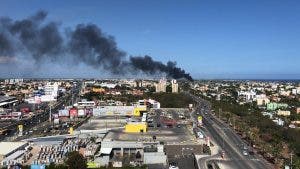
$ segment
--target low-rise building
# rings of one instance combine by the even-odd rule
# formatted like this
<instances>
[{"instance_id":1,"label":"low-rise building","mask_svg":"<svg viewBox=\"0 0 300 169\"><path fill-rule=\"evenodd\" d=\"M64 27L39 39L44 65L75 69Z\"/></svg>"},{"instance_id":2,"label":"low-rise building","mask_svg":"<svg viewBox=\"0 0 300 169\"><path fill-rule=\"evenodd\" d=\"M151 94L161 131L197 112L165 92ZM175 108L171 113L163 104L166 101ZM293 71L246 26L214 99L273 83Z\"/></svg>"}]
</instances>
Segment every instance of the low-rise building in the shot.
<instances>
[{"instance_id":1,"label":"low-rise building","mask_svg":"<svg viewBox=\"0 0 300 169\"><path fill-rule=\"evenodd\" d=\"M119 141L103 140L101 143L100 156L96 157L94 161L94 162L99 164L101 166L108 166L109 162L116 166L121 167L125 164L122 163L124 162L123 158L125 157L129 159L129 163L152 164L159 164L166 165L167 161L167 157L164 151L164 145L163 145L158 142L146 142L124 141Z\"/></svg>"},{"instance_id":2,"label":"low-rise building","mask_svg":"<svg viewBox=\"0 0 300 169\"><path fill-rule=\"evenodd\" d=\"M267 104L271 102L270 101L268 98L257 98L257 104L258 106L262 106Z\"/></svg>"},{"instance_id":3,"label":"low-rise building","mask_svg":"<svg viewBox=\"0 0 300 169\"><path fill-rule=\"evenodd\" d=\"M288 106L288 104L283 103L279 103L271 102L267 104L267 110L269 111L273 111L279 109L286 109Z\"/></svg>"},{"instance_id":4,"label":"low-rise building","mask_svg":"<svg viewBox=\"0 0 300 169\"><path fill-rule=\"evenodd\" d=\"M296 113L299 114L300 114L300 107L296 108Z\"/></svg>"},{"instance_id":5,"label":"low-rise building","mask_svg":"<svg viewBox=\"0 0 300 169\"><path fill-rule=\"evenodd\" d=\"M291 112L289 111L278 110L277 113L277 115L282 116L290 116Z\"/></svg>"},{"instance_id":6,"label":"low-rise building","mask_svg":"<svg viewBox=\"0 0 300 169\"><path fill-rule=\"evenodd\" d=\"M1 166L5 166L12 165L17 163L21 163L22 160L20 158L25 152L26 151L26 147L29 145L28 142L0 142L0 161Z\"/></svg>"}]
</instances>

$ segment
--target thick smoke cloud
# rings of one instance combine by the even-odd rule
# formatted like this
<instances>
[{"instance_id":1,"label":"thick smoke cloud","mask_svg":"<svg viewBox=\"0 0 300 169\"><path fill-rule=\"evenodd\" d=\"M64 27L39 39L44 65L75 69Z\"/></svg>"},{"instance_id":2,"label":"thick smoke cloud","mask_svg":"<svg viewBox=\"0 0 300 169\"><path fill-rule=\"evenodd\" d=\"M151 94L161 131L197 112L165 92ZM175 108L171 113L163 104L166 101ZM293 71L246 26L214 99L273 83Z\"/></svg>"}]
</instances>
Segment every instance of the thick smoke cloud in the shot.
<instances>
[{"instance_id":1,"label":"thick smoke cloud","mask_svg":"<svg viewBox=\"0 0 300 169\"><path fill-rule=\"evenodd\" d=\"M148 75L152 75L158 73L163 73L172 78L185 78L192 81L192 77L182 69L177 67L175 62L169 62L166 64L158 61L154 61L150 56L132 56L127 60L127 53L118 48L114 37L104 34L97 25L91 24L78 24L74 29L70 28L66 33L61 33L59 28L60 28L58 23L46 20L47 13L43 11L39 11L34 15L25 19L15 21L6 17L0 18L0 57L17 57L21 55L26 55L28 59L32 59L34 63L42 63L50 60L54 63L57 63L65 59L73 61L75 63L83 63L94 68L102 69L114 74L125 74L132 71L144 73Z\"/></svg>"},{"instance_id":2,"label":"thick smoke cloud","mask_svg":"<svg viewBox=\"0 0 300 169\"><path fill-rule=\"evenodd\" d=\"M185 78L189 80L193 80L191 76L183 70L180 68L176 67L176 62L173 62L169 61L166 65L161 62L157 61L154 61L151 57L146 55L147 56L141 57L130 57L130 62L135 69L138 70L143 70L145 73L150 74L154 74L160 72L165 72L169 78L170 77L177 79L181 78Z\"/></svg>"},{"instance_id":3,"label":"thick smoke cloud","mask_svg":"<svg viewBox=\"0 0 300 169\"><path fill-rule=\"evenodd\" d=\"M70 40L68 44L69 49L73 56L74 56L79 60L84 62L97 68L101 66L105 69L109 70L113 73L117 74L122 72L121 70L124 65L122 64L123 60L126 55L126 53L118 49L117 45L112 36L106 36L97 26L92 24L88 25L79 24L73 32L72 32Z\"/></svg>"}]
</instances>

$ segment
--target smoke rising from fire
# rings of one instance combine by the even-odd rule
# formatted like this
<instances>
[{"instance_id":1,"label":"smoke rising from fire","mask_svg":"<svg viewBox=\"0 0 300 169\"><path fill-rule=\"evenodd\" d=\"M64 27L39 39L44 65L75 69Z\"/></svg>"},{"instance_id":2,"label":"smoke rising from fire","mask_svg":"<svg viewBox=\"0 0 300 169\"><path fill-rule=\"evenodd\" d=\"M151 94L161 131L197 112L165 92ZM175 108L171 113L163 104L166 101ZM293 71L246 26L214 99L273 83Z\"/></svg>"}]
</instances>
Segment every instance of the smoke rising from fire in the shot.
<instances>
[{"instance_id":1,"label":"smoke rising from fire","mask_svg":"<svg viewBox=\"0 0 300 169\"><path fill-rule=\"evenodd\" d=\"M176 66L176 62L172 62L170 61L166 64L159 61L155 61L149 56L133 56L127 57L127 53L119 49L115 40L114 37L106 34L95 24L79 24L74 28L70 28L62 34L60 31L60 25L59 23L47 20L47 13L44 11L39 11L34 15L21 20L13 20L7 17L0 18L0 57L18 57L21 55L26 55L26 59L32 59L33 62L37 64L50 61L54 63L59 63L64 60L70 60L76 63L83 63L97 69L102 69L114 74L127 74L130 72L141 72L150 75L161 73L165 74L168 77L177 79L182 78L192 80L192 77L182 69Z\"/></svg>"}]
</instances>

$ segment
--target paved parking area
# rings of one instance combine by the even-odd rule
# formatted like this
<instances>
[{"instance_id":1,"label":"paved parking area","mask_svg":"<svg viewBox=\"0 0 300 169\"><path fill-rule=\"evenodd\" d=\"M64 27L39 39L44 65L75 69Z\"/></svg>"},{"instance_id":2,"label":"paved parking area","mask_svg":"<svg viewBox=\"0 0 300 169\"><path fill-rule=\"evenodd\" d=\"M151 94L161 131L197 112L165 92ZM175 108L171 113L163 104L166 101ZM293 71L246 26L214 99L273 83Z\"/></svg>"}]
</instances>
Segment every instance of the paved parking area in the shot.
<instances>
[{"instance_id":1,"label":"paved parking area","mask_svg":"<svg viewBox=\"0 0 300 169\"><path fill-rule=\"evenodd\" d=\"M102 117L100 118L92 118L90 119L85 123L79 127L78 128L77 130L96 130L108 128L120 127L124 127L126 123L126 118L122 118L108 117Z\"/></svg>"},{"instance_id":2,"label":"paved parking area","mask_svg":"<svg viewBox=\"0 0 300 169\"><path fill-rule=\"evenodd\" d=\"M203 150L201 145L165 145L165 151L167 155L169 163L176 163L179 168L190 169L196 169L197 163L193 154L202 154Z\"/></svg>"},{"instance_id":3,"label":"paved parking area","mask_svg":"<svg viewBox=\"0 0 300 169\"><path fill-rule=\"evenodd\" d=\"M116 130L112 130L106 135L106 139L118 140L127 141L151 141L153 140L153 136L155 136L157 141L160 141L165 143L166 144L198 144L197 139L192 134L186 126L183 126L180 128L175 127L171 128L165 128L149 129L148 132L142 133L125 133L123 129Z\"/></svg>"}]
</instances>

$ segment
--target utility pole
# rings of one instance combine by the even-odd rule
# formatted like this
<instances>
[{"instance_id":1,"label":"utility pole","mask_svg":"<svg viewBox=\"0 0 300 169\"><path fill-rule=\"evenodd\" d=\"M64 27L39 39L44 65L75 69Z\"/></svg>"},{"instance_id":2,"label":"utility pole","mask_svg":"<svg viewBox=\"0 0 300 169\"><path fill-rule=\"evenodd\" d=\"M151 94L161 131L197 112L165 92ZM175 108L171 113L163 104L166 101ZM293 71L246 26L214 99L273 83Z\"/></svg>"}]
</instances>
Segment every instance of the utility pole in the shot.
<instances>
[{"instance_id":1,"label":"utility pole","mask_svg":"<svg viewBox=\"0 0 300 169\"><path fill-rule=\"evenodd\" d=\"M292 160L293 156L293 153L291 151L290 156L291 156L290 161L290 169L292 169L293 158Z\"/></svg>"},{"instance_id":2,"label":"utility pole","mask_svg":"<svg viewBox=\"0 0 300 169\"><path fill-rule=\"evenodd\" d=\"M49 117L49 121L51 125L52 119L52 111L51 113L52 109L52 105L50 101L49 108L50 106Z\"/></svg>"},{"instance_id":3,"label":"utility pole","mask_svg":"<svg viewBox=\"0 0 300 169\"><path fill-rule=\"evenodd\" d=\"M235 131L235 118L233 116L233 128Z\"/></svg>"}]
</instances>

